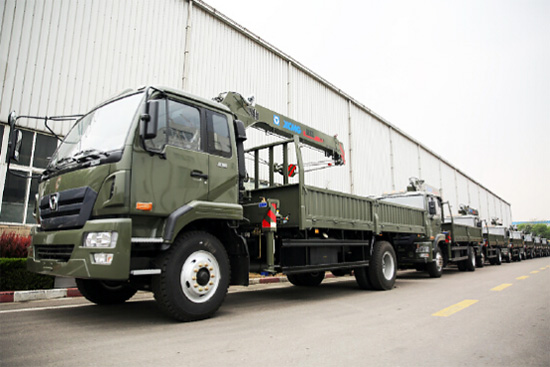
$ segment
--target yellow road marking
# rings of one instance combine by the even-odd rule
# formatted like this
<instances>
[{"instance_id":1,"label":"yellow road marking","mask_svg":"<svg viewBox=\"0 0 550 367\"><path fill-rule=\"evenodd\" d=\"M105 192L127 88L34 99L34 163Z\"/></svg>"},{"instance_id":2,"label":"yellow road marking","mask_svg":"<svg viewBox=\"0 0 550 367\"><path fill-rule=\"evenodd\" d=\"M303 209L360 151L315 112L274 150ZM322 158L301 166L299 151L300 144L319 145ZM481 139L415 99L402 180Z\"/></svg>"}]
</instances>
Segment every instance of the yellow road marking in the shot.
<instances>
[{"instance_id":1,"label":"yellow road marking","mask_svg":"<svg viewBox=\"0 0 550 367\"><path fill-rule=\"evenodd\" d=\"M498 286L491 289L491 291L500 291L508 287L512 286L512 284L510 283L506 283L502 284Z\"/></svg>"},{"instance_id":2,"label":"yellow road marking","mask_svg":"<svg viewBox=\"0 0 550 367\"><path fill-rule=\"evenodd\" d=\"M535 274L539 272L540 271L535 270L530 272L531 274Z\"/></svg>"},{"instance_id":3,"label":"yellow road marking","mask_svg":"<svg viewBox=\"0 0 550 367\"><path fill-rule=\"evenodd\" d=\"M521 276L515 279L520 280L521 280L529 278L529 276Z\"/></svg>"},{"instance_id":4,"label":"yellow road marking","mask_svg":"<svg viewBox=\"0 0 550 367\"><path fill-rule=\"evenodd\" d=\"M541 268L539 269L541 270L545 270L547 268L545 267Z\"/></svg>"},{"instance_id":5,"label":"yellow road marking","mask_svg":"<svg viewBox=\"0 0 550 367\"><path fill-rule=\"evenodd\" d=\"M432 316L436 316L447 317L453 315L453 314L462 310L478 302L478 300L465 300L463 301L432 314Z\"/></svg>"}]
</instances>

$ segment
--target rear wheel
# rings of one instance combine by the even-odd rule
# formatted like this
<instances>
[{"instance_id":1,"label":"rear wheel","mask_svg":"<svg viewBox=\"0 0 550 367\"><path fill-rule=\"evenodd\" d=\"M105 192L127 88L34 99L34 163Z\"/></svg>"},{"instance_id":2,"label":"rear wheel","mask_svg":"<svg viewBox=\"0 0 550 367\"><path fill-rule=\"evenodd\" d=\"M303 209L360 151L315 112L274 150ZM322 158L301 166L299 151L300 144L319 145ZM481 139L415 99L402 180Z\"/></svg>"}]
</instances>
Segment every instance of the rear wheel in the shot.
<instances>
[{"instance_id":1,"label":"rear wheel","mask_svg":"<svg viewBox=\"0 0 550 367\"><path fill-rule=\"evenodd\" d=\"M90 301L99 305L110 305L123 303L132 297L137 291L124 282L89 279L76 279L77 286L81 294Z\"/></svg>"},{"instance_id":2,"label":"rear wheel","mask_svg":"<svg viewBox=\"0 0 550 367\"><path fill-rule=\"evenodd\" d=\"M512 256L511 251L509 251L506 257L506 261L507 263L511 263L512 259Z\"/></svg>"},{"instance_id":3,"label":"rear wheel","mask_svg":"<svg viewBox=\"0 0 550 367\"><path fill-rule=\"evenodd\" d=\"M465 265L467 271L475 271L476 267L476 257L474 248L469 248L468 253L468 258Z\"/></svg>"},{"instance_id":4,"label":"rear wheel","mask_svg":"<svg viewBox=\"0 0 550 367\"><path fill-rule=\"evenodd\" d=\"M394 287L396 278L397 264L395 252L391 244L386 241L380 241L374 244L374 249L368 270L370 283L375 290L388 290Z\"/></svg>"},{"instance_id":5,"label":"rear wheel","mask_svg":"<svg viewBox=\"0 0 550 367\"><path fill-rule=\"evenodd\" d=\"M485 255L483 251L484 250L481 250L479 256L476 257L476 265L479 269L480 268L484 267L485 263Z\"/></svg>"},{"instance_id":6,"label":"rear wheel","mask_svg":"<svg viewBox=\"0 0 550 367\"><path fill-rule=\"evenodd\" d=\"M168 315L180 321L191 321L203 319L209 317L215 313L221 305L226 295L230 279L230 269L228 257L224 247L218 239L209 233L199 231L182 234L178 237L170 249L157 260L162 271L160 275L154 278L153 289L155 297L162 311Z\"/></svg>"},{"instance_id":7,"label":"rear wheel","mask_svg":"<svg viewBox=\"0 0 550 367\"><path fill-rule=\"evenodd\" d=\"M444 260L440 248L438 247L435 252L434 255L434 261L428 264L427 263L426 269L431 278L438 278L442 276Z\"/></svg>"},{"instance_id":8,"label":"rear wheel","mask_svg":"<svg viewBox=\"0 0 550 367\"><path fill-rule=\"evenodd\" d=\"M495 264L497 265L501 265L502 263L502 257L501 250L497 248L496 253L497 251L497 255L495 260Z\"/></svg>"},{"instance_id":9,"label":"rear wheel","mask_svg":"<svg viewBox=\"0 0 550 367\"><path fill-rule=\"evenodd\" d=\"M312 273L307 273L287 274L287 278L289 282L296 286L304 286L311 287L320 285L323 280L325 276L325 272L310 272Z\"/></svg>"},{"instance_id":10,"label":"rear wheel","mask_svg":"<svg viewBox=\"0 0 550 367\"><path fill-rule=\"evenodd\" d=\"M358 284L360 288L367 290L372 290L374 289L370 283L368 271L370 269L367 267L359 267L354 269L354 275Z\"/></svg>"}]
</instances>

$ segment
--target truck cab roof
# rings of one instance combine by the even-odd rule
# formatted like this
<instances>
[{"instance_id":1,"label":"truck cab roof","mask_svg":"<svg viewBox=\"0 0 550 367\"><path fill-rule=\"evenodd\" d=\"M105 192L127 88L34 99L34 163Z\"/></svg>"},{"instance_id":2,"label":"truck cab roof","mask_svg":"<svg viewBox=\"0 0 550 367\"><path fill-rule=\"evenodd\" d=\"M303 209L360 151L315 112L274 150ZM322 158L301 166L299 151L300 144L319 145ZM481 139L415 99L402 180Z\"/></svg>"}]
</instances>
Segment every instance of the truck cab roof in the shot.
<instances>
[{"instance_id":1,"label":"truck cab roof","mask_svg":"<svg viewBox=\"0 0 550 367\"><path fill-rule=\"evenodd\" d=\"M211 99L204 98L182 90L176 88L154 85L149 86L141 86L135 89L127 89L117 94L113 97L107 100L102 102L101 104L105 104L114 99L120 98L122 96L134 93L141 91L145 91L149 87L164 92L170 95L174 95L182 97L186 99L195 101L208 106L229 113L233 114L228 107L221 103L215 101Z\"/></svg>"}]
</instances>

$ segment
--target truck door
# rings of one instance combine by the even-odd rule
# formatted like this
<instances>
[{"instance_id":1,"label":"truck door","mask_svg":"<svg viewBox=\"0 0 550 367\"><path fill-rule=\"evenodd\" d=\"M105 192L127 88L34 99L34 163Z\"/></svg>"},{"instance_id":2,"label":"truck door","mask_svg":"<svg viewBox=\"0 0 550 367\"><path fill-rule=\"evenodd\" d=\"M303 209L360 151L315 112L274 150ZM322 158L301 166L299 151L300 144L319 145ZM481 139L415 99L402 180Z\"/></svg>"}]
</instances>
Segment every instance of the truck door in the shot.
<instances>
[{"instance_id":1,"label":"truck door","mask_svg":"<svg viewBox=\"0 0 550 367\"><path fill-rule=\"evenodd\" d=\"M136 207L137 203L151 203L153 215L168 215L177 209L194 200L208 200L209 156L207 152L205 110L185 102L170 99L163 103L159 113L159 122L157 138L145 141L149 149L159 151L158 155L143 151L135 151L132 168L131 212L140 213ZM166 117L166 106L169 110Z\"/></svg>"},{"instance_id":2,"label":"truck door","mask_svg":"<svg viewBox=\"0 0 550 367\"><path fill-rule=\"evenodd\" d=\"M441 233L442 213L442 205L440 200L431 195L427 195L428 204L428 208L433 208L433 210L430 214L431 221L430 221L432 232L434 236Z\"/></svg>"},{"instance_id":3,"label":"truck door","mask_svg":"<svg viewBox=\"0 0 550 367\"><path fill-rule=\"evenodd\" d=\"M208 146L209 158L208 168L209 172L209 187L208 200L213 202L238 203L238 189L239 181L238 172L238 164L235 142L230 123L230 118L225 114L209 110L206 110L207 146Z\"/></svg>"}]
</instances>

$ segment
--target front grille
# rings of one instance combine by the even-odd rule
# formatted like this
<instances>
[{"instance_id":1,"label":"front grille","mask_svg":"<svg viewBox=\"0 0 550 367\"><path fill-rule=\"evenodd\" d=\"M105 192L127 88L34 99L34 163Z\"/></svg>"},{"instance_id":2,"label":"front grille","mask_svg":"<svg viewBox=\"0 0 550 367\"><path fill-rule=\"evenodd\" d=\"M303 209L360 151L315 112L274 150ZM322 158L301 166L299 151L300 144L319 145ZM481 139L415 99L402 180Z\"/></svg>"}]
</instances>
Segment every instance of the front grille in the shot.
<instances>
[{"instance_id":1,"label":"front grille","mask_svg":"<svg viewBox=\"0 0 550 367\"><path fill-rule=\"evenodd\" d=\"M41 198L39 202L39 212L42 229L47 230L51 230L75 228L81 228L90 217L95 201L97 197L97 193L89 187L83 187L72 189L46 195Z\"/></svg>"},{"instance_id":2,"label":"front grille","mask_svg":"<svg viewBox=\"0 0 550 367\"><path fill-rule=\"evenodd\" d=\"M74 249L74 245L35 245L35 258L38 260L56 260L64 262L68 262Z\"/></svg>"}]
</instances>

